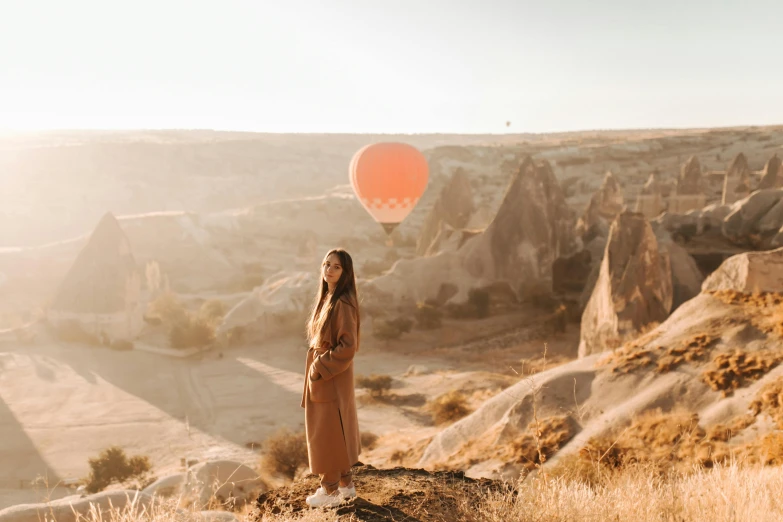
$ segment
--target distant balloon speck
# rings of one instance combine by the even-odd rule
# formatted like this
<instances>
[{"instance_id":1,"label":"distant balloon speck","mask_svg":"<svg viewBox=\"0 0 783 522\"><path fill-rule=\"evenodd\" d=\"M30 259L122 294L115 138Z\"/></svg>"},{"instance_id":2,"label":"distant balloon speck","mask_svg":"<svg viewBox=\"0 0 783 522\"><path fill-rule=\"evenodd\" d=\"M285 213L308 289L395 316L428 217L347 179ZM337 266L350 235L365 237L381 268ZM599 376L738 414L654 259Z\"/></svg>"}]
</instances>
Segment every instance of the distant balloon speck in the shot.
<instances>
[{"instance_id":1,"label":"distant balloon speck","mask_svg":"<svg viewBox=\"0 0 783 522\"><path fill-rule=\"evenodd\" d=\"M506 121L506 126L509 127L511 123L510 121Z\"/></svg>"}]
</instances>

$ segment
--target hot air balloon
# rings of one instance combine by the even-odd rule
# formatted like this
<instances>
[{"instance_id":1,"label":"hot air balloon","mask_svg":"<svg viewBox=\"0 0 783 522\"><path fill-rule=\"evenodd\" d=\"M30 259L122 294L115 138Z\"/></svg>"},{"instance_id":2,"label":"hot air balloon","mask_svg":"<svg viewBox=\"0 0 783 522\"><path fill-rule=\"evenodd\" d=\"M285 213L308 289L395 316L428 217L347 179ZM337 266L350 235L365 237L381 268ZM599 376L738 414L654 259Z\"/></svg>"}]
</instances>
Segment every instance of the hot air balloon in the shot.
<instances>
[{"instance_id":1,"label":"hot air balloon","mask_svg":"<svg viewBox=\"0 0 783 522\"><path fill-rule=\"evenodd\" d=\"M350 177L352 186L357 197L368 212L385 230L388 235L403 221L415 206L425 190L428 182L428 167L426 159L420 151L411 145L400 143L375 143L362 148L353 156L350 166Z\"/></svg>"}]
</instances>

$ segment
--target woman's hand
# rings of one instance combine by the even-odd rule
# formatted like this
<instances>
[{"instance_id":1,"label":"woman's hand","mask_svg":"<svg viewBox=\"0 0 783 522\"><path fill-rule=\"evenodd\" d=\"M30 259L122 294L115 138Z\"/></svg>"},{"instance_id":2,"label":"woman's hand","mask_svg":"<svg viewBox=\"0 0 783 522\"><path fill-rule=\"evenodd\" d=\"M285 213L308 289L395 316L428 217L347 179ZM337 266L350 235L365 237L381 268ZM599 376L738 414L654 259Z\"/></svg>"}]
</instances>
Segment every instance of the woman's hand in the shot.
<instances>
[{"instance_id":1,"label":"woman's hand","mask_svg":"<svg viewBox=\"0 0 783 522\"><path fill-rule=\"evenodd\" d=\"M311 365L310 372L310 379L311 381L315 381L321 378L321 375L319 374L315 368L315 365Z\"/></svg>"}]
</instances>

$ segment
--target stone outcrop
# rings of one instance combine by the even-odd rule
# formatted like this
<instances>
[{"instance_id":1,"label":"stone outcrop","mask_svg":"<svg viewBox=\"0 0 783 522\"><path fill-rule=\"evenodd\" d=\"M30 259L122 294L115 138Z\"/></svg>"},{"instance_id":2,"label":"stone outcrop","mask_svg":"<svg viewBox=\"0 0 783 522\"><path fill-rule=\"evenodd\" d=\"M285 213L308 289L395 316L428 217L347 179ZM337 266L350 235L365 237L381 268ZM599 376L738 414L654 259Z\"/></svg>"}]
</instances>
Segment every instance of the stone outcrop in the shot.
<instances>
[{"instance_id":1,"label":"stone outcrop","mask_svg":"<svg viewBox=\"0 0 783 522\"><path fill-rule=\"evenodd\" d=\"M141 277L128 238L115 217L108 212L101 219L87 243L79 254L57 290L47 311L47 319L55 326L76 323L84 330L100 337L129 340L135 338L142 326Z\"/></svg>"},{"instance_id":2,"label":"stone outcrop","mask_svg":"<svg viewBox=\"0 0 783 522\"><path fill-rule=\"evenodd\" d=\"M704 281L701 289L705 292L709 291L730 290L750 294L758 292L783 292L783 247L772 251L760 252L748 252L735 255L728 259Z\"/></svg>"},{"instance_id":3,"label":"stone outcrop","mask_svg":"<svg viewBox=\"0 0 783 522\"><path fill-rule=\"evenodd\" d=\"M44 520L55 520L59 522L73 522L90 519L93 512L105 514L113 510L118 510L130 519L134 519L150 507L153 501L153 497L142 492L131 490L118 490L103 492L83 497L77 495L45 503L33 504L22 504L0 510L0 521L5 522L38 522Z\"/></svg>"},{"instance_id":4,"label":"stone outcrop","mask_svg":"<svg viewBox=\"0 0 783 522\"><path fill-rule=\"evenodd\" d=\"M661 184L659 178L659 172L656 170L650 174L648 179L637 197L635 211L642 214L648 219L652 219L658 216L665 208L663 200Z\"/></svg>"},{"instance_id":5,"label":"stone outcrop","mask_svg":"<svg viewBox=\"0 0 783 522\"><path fill-rule=\"evenodd\" d=\"M669 212L678 213L682 214L692 210L702 208L706 203L706 197L701 166L697 158L693 155L682 167L678 177L674 193L669 198L669 204L668 208Z\"/></svg>"},{"instance_id":6,"label":"stone outcrop","mask_svg":"<svg viewBox=\"0 0 783 522\"><path fill-rule=\"evenodd\" d=\"M746 197L751 193L751 172L746 157L743 153L739 153L733 160L725 174L722 196L721 200L722 204L730 204Z\"/></svg>"},{"instance_id":7,"label":"stone outcrop","mask_svg":"<svg viewBox=\"0 0 783 522\"><path fill-rule=\"evenodd\" d=\"M761 240L762 225L767 236L772 235L783 225L783 217L781 203L783 196L783 189L765 189L754 192L746 198L737 202L731 207L731 211L723 220L722 232L725 237L736 244L758 244ZM767 214L771 215L767 220Z\"/></svg>"},{"instance_id":8,"label":"stone outcrop","mask_svg":"<svg viewBox=\"0 0 783 522\"><path fill-rule=\"evenodd\" d=\"M311 272L282 272L270 276L261 287L254 289L250 295L229 310L216 330L216 334L219 339L224 339L234 328L253 329L264 335L271 335L290 318L304 317L313 297L317 284L316 275Z\"/></svg>"},{"instance_id":9,"label":"stone outcrop","mask_svg":"<svg viewBox=\"0 0 783 522\"><path fill-rule=\"evenodd\" d=\"M758 190L778 188L783 187L783 166L781 165L781 161L776 154L766 163L763 174L758 186Z\"/></svg>"},{"instance_id":10,"label":"stone outcrop","mask_svg":"<svg viewBox=\"0 0 783 522\"><path fill-rule=\"evenodd\" d=\"M616 177L609 171L605 176L601 186L593 195L584 213L577 222L576 232L583 242L588 242L595 236L607 236L609 224L623 211L625 205L623 191Z\"/></svg>"},{"instance_id":11,"label":"stone outcrop","mask_svg":"<svg viewBox=\"0 0 783 522\"><path fill-rule=\"evenodd\" d=\"M702 172L700 163L697 157L693 156L681 167L681 171L677 181L676 192L679 195L695 195L704 193L703 187Z\"/></svg>"},{"instance_id":12,"label":"stone outcrop","mask_svg":"<svg viewBox=\"0 0 783 522\"><path fill-rule=\"evenodd\" d=\"M259 492L267 491L266 485L255 471L247 466L237 462L221 460L222 461L211 461L198 464L189 469L184 486L186 494L196 505L197 509L205 509L213 498L224 503L228 498L234 498L234 505L239 507L253 500Z\"/></svg>"},{"instance_id":13,"label":"stone outcrop","mask_svg":"<svg viewBox=\"0 0 783 522\"><path fill-rule=\"evenodd\" d=\"M464 228L468 223L475 209L472 191L468 177L463 168L458 168L443 189L424 222L421 232L417 241L416 255L426 255L433 250L433 243L444 225L456 229Z\"/></svg>"},{"instance_id":14,"label":"stone outcrop","mask_svg":"<svg viewBox=\"0 0 783 522\"><path fill-rule=\"evenodd\" d=\"M620 344L626 336L632 335L649 323L661 322L667 318L672 307L673 298L671 265L668 256L661 254L655 234L650 224L640 213L623 212L612 224L598 278L582 318L579 351L579 356L583 357Z\"/></svg>"}]
</instances>

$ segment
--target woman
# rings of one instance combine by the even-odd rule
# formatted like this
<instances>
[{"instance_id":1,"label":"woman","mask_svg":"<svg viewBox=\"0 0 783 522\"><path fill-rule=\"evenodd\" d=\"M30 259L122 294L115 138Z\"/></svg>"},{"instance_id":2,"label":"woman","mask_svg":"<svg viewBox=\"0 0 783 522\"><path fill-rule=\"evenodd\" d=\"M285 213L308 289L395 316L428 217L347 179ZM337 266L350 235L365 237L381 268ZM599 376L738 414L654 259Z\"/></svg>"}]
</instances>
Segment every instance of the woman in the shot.
<instances>
[{"instance_id":1,"label":"woman","mask_svg":"<svg viewBox=\"0 0 783 522\"><path fill-rule=\"evenodd\" d=\"M321 281L307 329L309 348L307 356L305 384L301 406L305 409L305 422L310 472L320 475L321 487L307 499L307 504L312 507L333 506L357 495L352 480L351 467L356 463L361 449L354 389L353 358L359 346L359 312L355 278L351 256L345 250L336 249L328 252L322 264Z\"/></svg>"}]
</instances>

